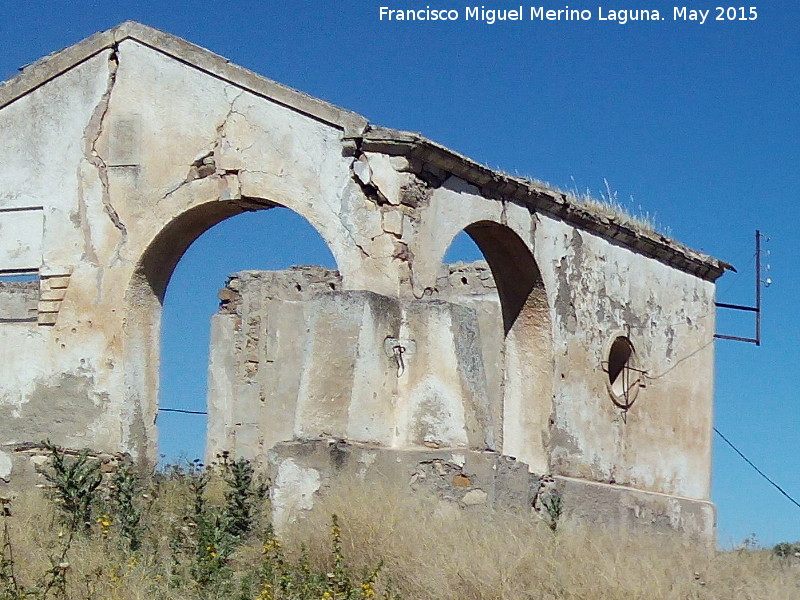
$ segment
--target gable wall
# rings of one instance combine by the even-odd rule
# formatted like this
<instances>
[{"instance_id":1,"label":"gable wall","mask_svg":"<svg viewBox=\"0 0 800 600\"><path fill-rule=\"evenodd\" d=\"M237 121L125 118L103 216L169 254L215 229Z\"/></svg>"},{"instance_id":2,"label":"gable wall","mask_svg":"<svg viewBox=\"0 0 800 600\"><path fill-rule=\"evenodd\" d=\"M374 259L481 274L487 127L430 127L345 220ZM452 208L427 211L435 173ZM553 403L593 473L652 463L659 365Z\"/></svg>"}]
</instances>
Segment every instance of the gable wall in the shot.
<instances>
[{"instance_id":1,"label":"gable wall","mask_svg":"<svg viewBox=\"0 0 800 600\"><path fill-rule=\"evenodd\" d=\"M344 126L272 100L127 37L0 109L0 131L7 142L0 151L0 226L15 231L15 243L2 248L0 270L37 270L40 277L37 322L0 323L0 445L6 448L47 437L66 446L128 451L145 461L155 458L161 300L172 270L186 247L202 232L227 217L246 210L285 206L305 217L328 243L341 274L341 289L363 307L379 296L411 313L436 286L442 258L454 235L466 228L478 240L507 299L521 279L532 287L512 320L504 303L504 331L483 333L501 355L483 374L487 424L480 440L450 435L447 443L475 448L483 441L526 464L534 472L703 500L708 498L713 387L714 284L520 202L488 192L422 160L362 148ZM616 335L629 336L646 383L627 412L611 403L603 363ZM453 334L452 315L433 318L433 302L420 311L420 333L434 321L445 336ZM384 445L418 445L426 438L388 432L366 440ZM359 377L392 387L396 372L366 369ZM414 405L420 397L413 387L386 397ZM298 382L298 397L312 398L313 378ZM528 254L527 276L520 277L522 265L502 258ZM340 431L351 436L358 420L344 415ZM380 415L383 407L365 397L365 411ZM292 426L294 439L312 434ZM487 365L491 359L484 346L478 354ZM364 329L354 321L353 336Z\"/></svg>"}]
</instances>

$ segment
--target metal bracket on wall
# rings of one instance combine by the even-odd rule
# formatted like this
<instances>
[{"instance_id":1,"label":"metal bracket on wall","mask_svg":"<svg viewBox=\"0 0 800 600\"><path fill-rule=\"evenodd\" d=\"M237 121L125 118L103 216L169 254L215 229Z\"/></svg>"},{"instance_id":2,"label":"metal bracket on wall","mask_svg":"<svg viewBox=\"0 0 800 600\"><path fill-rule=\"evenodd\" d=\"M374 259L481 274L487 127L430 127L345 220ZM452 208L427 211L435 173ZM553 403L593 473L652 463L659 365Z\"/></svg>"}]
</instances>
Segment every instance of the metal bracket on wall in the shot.
<instances>
[{"instance_id":1,"label":"metal bracket on wall","mask_svg":"<svg viewBox=\"0 0 800 600\"><path fill-rule=\"evenodd\" d=\"M765 238L759 230L756 230L755 235L755 306L749 306L719 302L715 302L715 307L742 311L755 312L755 337L751 338L720 334L714 334L715 338L751 343L760 346L761 340L761 311L762 307L761 296L761 286L768 287L772 283L770 278L762 280L761 244L762 240L769 241L768 237Z\"/></svg>"}]
</instances>

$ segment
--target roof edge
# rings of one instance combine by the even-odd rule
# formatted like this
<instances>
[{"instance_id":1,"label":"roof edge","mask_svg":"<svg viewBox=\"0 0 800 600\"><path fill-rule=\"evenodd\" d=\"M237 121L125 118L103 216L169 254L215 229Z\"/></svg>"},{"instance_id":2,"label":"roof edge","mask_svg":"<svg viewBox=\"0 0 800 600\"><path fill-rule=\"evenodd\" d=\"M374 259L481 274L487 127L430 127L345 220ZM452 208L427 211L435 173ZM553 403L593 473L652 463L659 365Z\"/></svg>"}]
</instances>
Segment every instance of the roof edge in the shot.
<instances>
[{"instance_id":1,"label":"roof edge","mask_svg":"<svg viewBox=\"0 0 800 600\"><path fill-rule=\"evenodd\" d=\"M114 47L126 39L134 40L159 52L262 97L343 130L346 136L360 135L368 126L368 120L356 113L341 108L269 79L238 65L223 57L178 37L134 21L127 21L111 29L97 33L75 44L51 54L23 67L18 75L0 84L0 109L103 51Z\"/></svg>"},{"instance_id":2,"label":"roof edge","mask_svg":"<svg viewBox=\"0 0 800 600\"><path fill-rule=\"evenodd\" d=\"M520 177L516 177L493 170L426 138L420 134L380 127L370 127L363 135L357 138L362 150L404 156L423 165L431 165L454 175L479 188L482 195L499 199L509 199L566 222L616 243L629 247L642 254L711 282L715 281L728 270L736 271L731 264L690 248L664 235L626 223L606 215L600 215L570 198L567 194Z\"/></svg>"},{"instance_id":3,"label":"roof edge","mask_svg":"<svg viewBox=\"0 0 800 600\"><path fill-rule=\"evenodd\" d=\"M525 179L495 171L416 133L373 126L362 116L279 83L235 64L223 57L180 38L134 21L127 21L111 29L96 34L23 67L18 75L0 84L0 109L105 50L114 48L124 40L131 39L195 68L266 99L294 110L342 130L345 138L357 142L363 150L405 156L419 163L431 165L454 175L478 187L484 195L499 199L510 199L617 243L631 248L645 255L714 283L727 270L736 271L732 265L687 247L663 235L627 224L605 215L599 215L571 199L564 193Z\"/></svg>"}]
</instances>

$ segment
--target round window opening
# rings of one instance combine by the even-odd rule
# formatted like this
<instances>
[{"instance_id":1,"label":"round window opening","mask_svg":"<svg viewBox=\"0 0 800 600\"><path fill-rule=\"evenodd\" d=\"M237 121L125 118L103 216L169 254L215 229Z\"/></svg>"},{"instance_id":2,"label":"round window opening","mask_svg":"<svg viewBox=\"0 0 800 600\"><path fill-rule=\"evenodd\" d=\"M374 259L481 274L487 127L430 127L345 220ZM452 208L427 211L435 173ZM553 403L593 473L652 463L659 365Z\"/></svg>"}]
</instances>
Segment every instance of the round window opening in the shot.
<instances>
[{"instance_id":1,"label":"round window opening","mask_svg":"<svg viewBox=\"0 0 800 600\"><path fill-rule=\"evenodd\" d=\"M614 402L619 406L627 410L634 402L640 386L639 370L634 367L635 354L634 347L627 336L618 336L614 340L609 349L607 365L608 383L608 388Z\"/></svg>"}]
</instances>

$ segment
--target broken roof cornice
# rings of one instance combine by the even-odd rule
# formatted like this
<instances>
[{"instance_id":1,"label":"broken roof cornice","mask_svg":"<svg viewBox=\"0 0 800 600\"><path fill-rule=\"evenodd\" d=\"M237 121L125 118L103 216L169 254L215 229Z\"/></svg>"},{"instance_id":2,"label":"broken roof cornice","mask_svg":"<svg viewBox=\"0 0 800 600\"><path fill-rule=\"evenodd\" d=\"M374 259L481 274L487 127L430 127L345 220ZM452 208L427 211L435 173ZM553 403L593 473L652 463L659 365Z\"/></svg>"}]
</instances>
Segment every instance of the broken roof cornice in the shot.
<instances>
[{"instance_id":1,"label":"broken roof cornice","mask_svg":"<svg viewBox=\"0 0 800 600\"><path fill-rule=\"evenodd\" d=\"M487 196L517 202L630 248L664 263L713 282L727 270L735 270L730 264L690 249L662 235L624 223L589 210L563 193L538 183L493 170L424 137L420 134L373 126L362 116L276 82L233 63L221 56L175 36L133 21L127 21L112 29L97 33L73 45L25 66L17 76L0 84L0 109L105 50L114 49L123 41L130 39L192 67L259 96L342 130L344 138L359 143L362 150L405 156L424 165L431 165L476 186Z\"/></svg>"},{"instance_id":2,"label":"broken roof cornice","mask_svg":"<svg viewBox=\"0 0 800 600\"><path fill-rule=\"evenodd\" d=\"M380 127L370 127L358 140L363 151L373 151L398 156L404 156L412 161L437 167L477 187L482 195L517 202L632 249L666 264L713 282L728 270L736 271L730 264L689 248L657 232L623 222L607 215L599 214L570 198L567 194L532 181L493 170L430 140L419 134Z\"/></svg>"},{"instance_id":3,"label":"broken roof cornice","mask_svg":"<svg viewBox=\"0 0 800 600\"><path fill-rule=\"evenodd\" d=\"M133 40L226 82L340 129L348 136L360 135L367 127L368 122L364 117L264 77L204 48L172 35L134 21L127 21L109 30L97 33L75 44L23 67L19 75L0 84L0 109L58 76L107 49L112 49L125 40Z\"/></svg>"}]
</instances>

